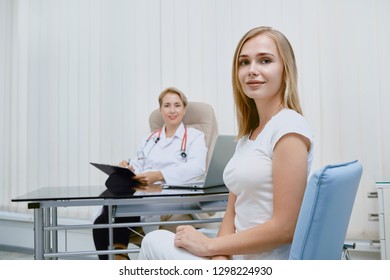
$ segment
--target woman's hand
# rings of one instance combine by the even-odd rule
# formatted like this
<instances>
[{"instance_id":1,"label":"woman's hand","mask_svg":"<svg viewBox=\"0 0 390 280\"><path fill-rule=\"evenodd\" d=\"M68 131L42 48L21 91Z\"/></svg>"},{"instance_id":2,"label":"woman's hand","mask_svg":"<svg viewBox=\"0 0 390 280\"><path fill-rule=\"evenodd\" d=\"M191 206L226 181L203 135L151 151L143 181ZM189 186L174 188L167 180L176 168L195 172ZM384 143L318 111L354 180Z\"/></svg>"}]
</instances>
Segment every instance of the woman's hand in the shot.
<instances>
[{"instance_id":1,"label":"woman's hand","mask_svg":"<svg viewBox=\"0 0 390 280\"><path fill-rule=\"evenodd\" d=\"M212 240L212 239L208 237L191 226L178 226L176 232L174 243L175 247L183 248L196 255L203 257L207 257L211 255L209 250L209 246Z\"/></svg>"},{"instance_id":2,"label":"woman's hand","mask_svg":"<svg viewBox=\"0 0 390 280\"><path fill-rule=\"evenodd\" d=\"M149 172L144 172L136 175L132 178L140 183L140 185L145 186L150 185L158 181L163 181L164 178L163 177L162 173L159 171L147 171Z\"/></svg>"},{"instance_id":3,"label":"woman's hand","mask_svg":"<svg viewBox=\"0 0 390 280\"><path fill-rule=\"evenodd\" d=\"M215 256L210 259L212 260L230 260L230 257L228 256Z\"/></svg>"},{"instance_id":4,"label":"woman's hand","mask_svg":"<svg viewBox=\"0 0 390 280\"><path fill-rule=\"evenodd\" d=\"M119 163L120 168L121 167L127 168L133 172L134 172L135 169L134 168L131 164L130 166L129 163L127 161L123 160Z\"/></svg>"}]
</instances>

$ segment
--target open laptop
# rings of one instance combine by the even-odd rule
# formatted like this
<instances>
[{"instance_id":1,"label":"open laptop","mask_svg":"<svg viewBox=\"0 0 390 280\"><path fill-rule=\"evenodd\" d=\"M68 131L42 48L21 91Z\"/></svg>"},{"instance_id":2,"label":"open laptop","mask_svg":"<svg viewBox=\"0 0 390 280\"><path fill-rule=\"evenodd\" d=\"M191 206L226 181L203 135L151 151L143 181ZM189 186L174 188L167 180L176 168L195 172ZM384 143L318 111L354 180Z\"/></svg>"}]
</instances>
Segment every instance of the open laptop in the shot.
<instances>
[{"instance_id":1,"label":"open laptop","mask_svg":"<svg viewBox=\"0 0 390 280\"><path fill-rule=\"evenodd\" d=\"M233 155L236 147L235 136L231 135L218 135L215 143L210 162L204 183L195 183L179 185L171 185L165 184L163 188L199 188L201 189L220 186L224 186L223 177L223 172L227 164Z\"/></svg>"}]
</instances>

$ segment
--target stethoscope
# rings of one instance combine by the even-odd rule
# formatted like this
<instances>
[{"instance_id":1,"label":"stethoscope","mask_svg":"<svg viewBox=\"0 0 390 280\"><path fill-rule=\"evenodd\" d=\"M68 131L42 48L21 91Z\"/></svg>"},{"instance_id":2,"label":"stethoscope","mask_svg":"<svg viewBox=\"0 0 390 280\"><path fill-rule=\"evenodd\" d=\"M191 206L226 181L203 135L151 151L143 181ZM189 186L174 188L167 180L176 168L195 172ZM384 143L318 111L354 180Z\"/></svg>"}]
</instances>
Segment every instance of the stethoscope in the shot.
<instances>
[{"instance_id":1,"label":"stethoscope","mask_svg":"<svg viewBox=\"0 0 390 280\"><path fill-rule=\"evenodd\" d=\"M149 155L153 147L160 141L161 131L162 133L162 128L161 128L152 132L150 136L147 139L141 150L137 156L139 161L145 159L145 155L144 150L149 141L153 138L153 136L157 135L157 136L154 140L154 144L149 150ZM186 150L187 140L187 128L188 127L184 126L184 133L181 144L180 152L179 154L182 160L185 160L187 156Z\"/></svg>"}]
</instances>

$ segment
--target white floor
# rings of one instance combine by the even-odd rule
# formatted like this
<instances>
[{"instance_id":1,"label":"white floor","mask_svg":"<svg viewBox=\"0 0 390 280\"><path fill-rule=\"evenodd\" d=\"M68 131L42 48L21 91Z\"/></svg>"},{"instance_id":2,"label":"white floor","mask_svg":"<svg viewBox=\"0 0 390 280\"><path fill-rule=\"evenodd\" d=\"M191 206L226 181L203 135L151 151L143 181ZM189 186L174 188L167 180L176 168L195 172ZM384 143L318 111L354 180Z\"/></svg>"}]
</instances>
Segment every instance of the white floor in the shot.
<instances>
[{"instance_id":1,"label":"white floor","mask_svg":"<svg viewBox=\"0 0 390 280\"><path fill-rule=\"evenodd\" d=\"M5 246L0 246L0 260L34 260L34 254L32 250L11 247ZM86 260L97 260L99 259L95 256L82 256L79 258L75 258L77 259ZM129 257L134 260L138 259L138 253L129 253ZM129 244L129 249L131 249L135 248L135 245Z\"/></svg>"},{"instance_id":2,"label":"white floor","mask_svg":"<svg viewBox=\"0 0 390 280\"><path fill-rule=\"evenodd\" d=\"M33 260L34 258L32 252L31 254L27 253L14 252L4 251L0 251L0 260Z\"/></svg>"}]
</instances>

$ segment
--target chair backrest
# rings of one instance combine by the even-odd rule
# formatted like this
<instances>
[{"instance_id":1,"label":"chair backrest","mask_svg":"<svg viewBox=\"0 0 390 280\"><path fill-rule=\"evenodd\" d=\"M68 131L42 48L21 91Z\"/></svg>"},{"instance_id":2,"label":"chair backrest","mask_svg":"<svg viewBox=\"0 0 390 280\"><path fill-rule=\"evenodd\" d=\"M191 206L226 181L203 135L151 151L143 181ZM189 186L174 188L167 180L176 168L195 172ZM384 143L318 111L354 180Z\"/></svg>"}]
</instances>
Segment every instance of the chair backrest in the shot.
<instances>
[{"instance_id":1,"label":"chair backrest","mask_svg":"<svg viewBox=\"0 0 390 280\"><path fill-rule=\"evenodd\" d=\"M344 163L335 165L329 165L315 171L310 178L304 196L297 223L291 248L289 259L296 260L334 260L341 259L343 247L354 202L362 173L362 165L357 161Z\"/></svg>"},{"instance_id":2,"label":"chair backrest","mask_svg":"<svg viewBox=\"0 0 390 280\"><path fill-rule=\"evenodd\" d=\"M188 102L185 115L183 119L183 123L187 126L196 128L203 132L204 132L206 145L208 149L207 159L206 166L208 168L217 135L218 135L218 127L214 111L211 105L201 102ZM150 115L149 120L149 124L152 132L162 127L164 122L159 109L155 109Z\"/></svg>"}]
</instances>

